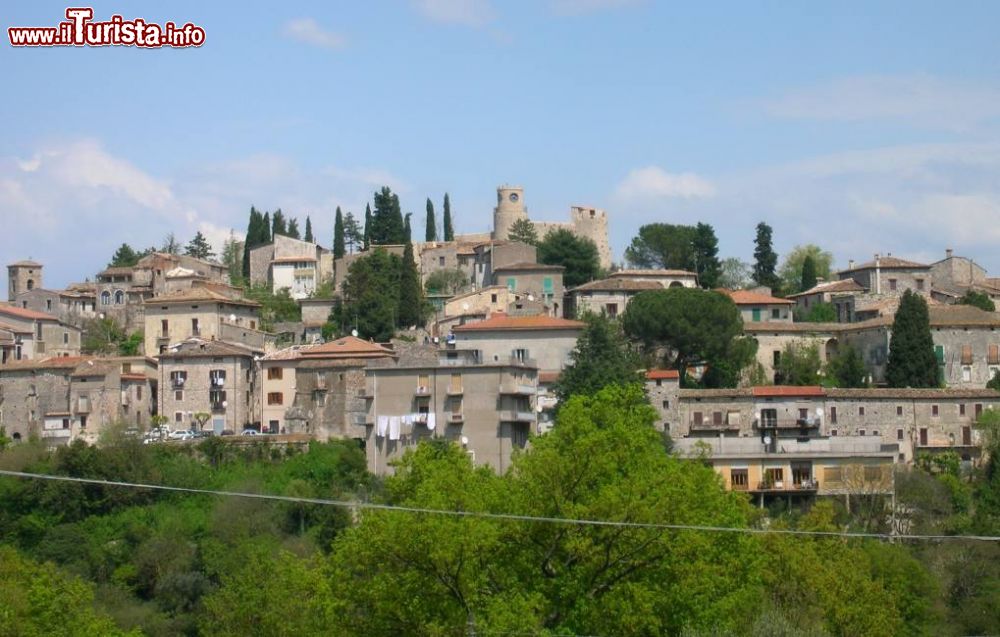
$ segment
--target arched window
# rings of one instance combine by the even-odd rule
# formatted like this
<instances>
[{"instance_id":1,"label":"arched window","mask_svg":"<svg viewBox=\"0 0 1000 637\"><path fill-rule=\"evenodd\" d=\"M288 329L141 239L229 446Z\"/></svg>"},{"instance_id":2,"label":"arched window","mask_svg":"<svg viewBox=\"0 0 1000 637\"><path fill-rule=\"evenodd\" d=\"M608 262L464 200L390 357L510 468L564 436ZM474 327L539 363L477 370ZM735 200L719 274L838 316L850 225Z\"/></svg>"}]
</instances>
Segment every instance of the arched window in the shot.
<instances>
[{"instance_id":1,"label":"arched window","mask_svg":"<svg viewBox=\"0 0 1000 637\"><path fill-rule=\"evenodd\" d=\"M21 434L18 432L14 432L12 436L12 439L16 442L20 441L21 439Z\"/></svg>"},{"instance_id":2,"label":"arched window","mask_svg":"<svg viewBox=\"0 0 1000 637\"><path fill-rule=\"evenodd\" d=\"M115 305L120 305L124 303L125 296L123 290L116 290L114 295L115 299Z\"/></svg>"},{"instance_id":3,"label":"arched window","mask_svg":"<svg viewBox=\"0 0 1000 637\"><path fill-rule=\"evenodd\" d=\"M27 290L32 290L34 287L34 283L33 279L28 279L27 282Z\"/></svg>"},{"instance_id":4,"label":"arched window","mask_svg":"<svg viewBox=\"0 0 1000 637\"><path fill-rule=\"evenodd\" d=\"M674 288L683 287L683 283L682 283L678 281L672 281L669 286L670 288Z\"/></svg>"},{"instance_id":5,"label":"arched window","mask_svg":"<svg viewBox=\"0 0 1000 637\"><path fill-rule=\"evenodd\" d=\"M111 294L107 291L103 291L101 294L101 305L111 305Z\"/></svg>"}]
</instances>

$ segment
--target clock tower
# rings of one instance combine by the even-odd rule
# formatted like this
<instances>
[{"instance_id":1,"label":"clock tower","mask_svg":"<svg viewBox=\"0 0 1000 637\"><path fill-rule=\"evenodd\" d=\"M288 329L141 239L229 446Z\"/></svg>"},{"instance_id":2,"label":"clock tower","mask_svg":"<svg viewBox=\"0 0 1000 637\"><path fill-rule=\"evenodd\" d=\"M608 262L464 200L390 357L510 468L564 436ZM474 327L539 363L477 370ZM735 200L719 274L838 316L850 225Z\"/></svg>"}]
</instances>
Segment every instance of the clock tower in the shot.
<instances>
[{"instance_id":1,"label":"clock tower","mask_svg":"<svg viewBox=\"0 0 1000 637\"><path fill-rule=\"evenodd\" d=\"M523 188L519 186L502 185L497 188L497 205L494 210L493 228L492 239L497 240L505 240L509 238L509 232L515 221L522 219L527 219L527 211L523 199Z\"/></svg>"}]
</instances>

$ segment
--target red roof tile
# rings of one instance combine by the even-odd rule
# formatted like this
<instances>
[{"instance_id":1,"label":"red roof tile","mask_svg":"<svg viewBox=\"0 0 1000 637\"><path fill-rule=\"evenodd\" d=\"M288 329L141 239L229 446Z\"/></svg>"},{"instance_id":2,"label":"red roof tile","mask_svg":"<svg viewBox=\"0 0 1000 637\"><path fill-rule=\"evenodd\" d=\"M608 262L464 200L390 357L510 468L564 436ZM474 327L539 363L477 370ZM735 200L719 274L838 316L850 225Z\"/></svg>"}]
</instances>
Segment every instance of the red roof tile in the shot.
<instances>
[{"instance_id":1,"label":"red roof tile","mask_svg":"<svg viewBox=\"0 0 1000 637\"><path fill-rule=\"evenodd\" d=\"M752 388L752 394L756 397L821 397L826 395L825 388L818 386L759 386Z\"/></svg>"},{"instance_id":2,"label":"red roof tile","mask_svg":"<svg viewBox=\"0 0 1000 637\"><path fill-rule=\"evenodd\" d=\"M453 327L452 332L482 331L535 330L564 330L568 329L577 330L583 329L586 324L578 321L541 315L527 316L510 316L503 313L495 313L488 319L467 324Z\"/></svg>"},{"instance_id":3,"label":"red roof tile","mask_svg":"<svg viewBox=\"0 0 1000 637\"><path fill-rule=\"evenodd\" d=\"M352 336L345 336L320 345L299 349L299 355L303 358L325 358L348 357L352 358L365 357L374 357L391 356L394 351L381 345Z\"/></svg>"},{"instance_id":4,"label":"red roof tile","mask_svg":"<svg viewBox=\"0 0 1000 637\"><path fill-rule=\"evenodd\" d=\"M41 312L9 305L0 304L0 314L11 316L24 319L35 320L59 320L55 316Z\"/></svg>"},{"instance_id":5,"label":"red roof tile","mask_svg":"<svg viewBox=\"0 0 1000 637\"><path fill-rule=\"evenodd\" d=\"M746 290L737 290L719 289L715 291L728 295L737 305L785 304L791 305L795 303L787 299L778 298L770 295Z\"/></svg>"},{"instance_id":6,"label":"red roof tile","mask_svg":"<svg viewBox=\"0 0 1000 637\"><path fill-rule=\"evenodd\" d=\"M654 369L646 371L646 380L679 380L679 373L677 370L667 369Z\"/></svg>"}]
</instances>

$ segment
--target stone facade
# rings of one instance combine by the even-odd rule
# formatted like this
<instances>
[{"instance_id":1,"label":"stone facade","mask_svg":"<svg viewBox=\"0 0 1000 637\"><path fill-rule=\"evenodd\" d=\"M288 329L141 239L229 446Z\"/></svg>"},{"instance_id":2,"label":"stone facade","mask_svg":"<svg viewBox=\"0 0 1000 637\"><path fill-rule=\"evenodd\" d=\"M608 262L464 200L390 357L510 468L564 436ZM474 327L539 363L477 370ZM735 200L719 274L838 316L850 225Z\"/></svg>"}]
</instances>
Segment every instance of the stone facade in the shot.
<instances>
[{"instance_id":1,"label":"stone facade","mask_svg":"<svg viewBox=\"0 0 1000 637\"><path fill-rule=\"evenodd\" d=\"M43 287L42 264L31 260L24 260L8 264L8 301L14 301L20 293Z\"/></svg>"},{"instance_id":2,"label":"stone facade","mask_svg":"<svg viewBox=\"0 0 1000 637\"><path fill-rule=\"evenodd\" d=\"M511 291L524 296L529 301L538 301L544 304L550 316L561 317L564 303L563 266L544 265L535 263L517 263L493 269L493 284L506 286Z\"/></svg>"},{"instance_id":3,"label":"stone facade","mask_svg":"<svg viewBox=\"0 0 1000 637\"><path fill-rule=\"evenodd\" d=\"M931 270L930 266L894 257L876 254L873 261L856 265L851 260L848 269L838 272L839 280L852 279L870 293L881 295L901 296L907 289L929 297L931 289Z\"/></svg>"},{"instance_id":4,"label":"stone facade","mask_svg":"<svg viewBox=\"0 0 1000 637\"><path fill-rule=\"evenodd\" d=\"M513 291L505 285L493 285L452 297L444 303L443 313L444 317L451 317L472 314L481 314L485 316L493 313L506 311L510 305L525 295Z\"/></svg>"},{"instance_id":5,"label":"stone facade","mask_svg":"<svg viewBox=\"0 0 1000 637\"><path fill-rule=\"evenodd\" d=\"M455 348L462 350L473 350L479 352L479 359L485 363L503 363L511 361L521 362L536 367L543 372L559 372L568 364L571 353L581 332L586 325L582 322L543 316L510 316L495 314L486 320L453 327L452 332L455 336Z\"/></svg>"},{"instance_id":6,"label":"stone facade","mask_svg":"<svg viewBox=\"0 0 1000 637\"><path fill-rule=\"evenodd\" d=\"M744 323L744 332L757 342L756 360L769 380L779 382L776 372L776 368L785 349L788 345L803 347L815 346L824 364L837 353L842 325L835 323L812 323L774 322Z\"/></svg>"},{"instance_id":7,"label":"stone facade","mask_svg":"<svg viewBox=\"0 0 1000 637\"><path fill-rule=\"evenodd\" d=\"M0 305L0 326L15 335L15 345L13 349L14 359L38 359L55 356L79 356L81 348L81 329L75 326L63 323L54 316L45 313L13 306Z\"/></svg>"},{"instance_id":8,"label":"stone facade","mask_svg":"<svg viewBox=\"0 0 1000 637\"><path fill-rule=\"evenodd\" d=\"M259 334L259 303L231 297L203 288L193 288L186 291L159 296L146 301L144 339L145 352L149 355L155 354L170 345L192 337L210 340L223 338L223 326L227 323Z\"/></svg>"},{"instance_id":9,"label":"stone facade","mask_svg":"<svg viewBox=\"0 0 1000 637\"><path fill-rule=\"evenodd\" d=\"M82 328L83 321L97 317L95 297L93 293L88 294L69 290L50 290L42 288L35 289L17 294L12 305L38 312L44 312L55 316L62 322Z\"/></svg>"},{"instance_id":10,"label":"stone facade","mask_svg":"<svg viewBox=\"0 0 1000 637\"><path fill-rule=\"evenodd\" d=\"M791 323L793 319L792 309L795 303L787 299L778 298L773 296L769 288L759 288L750 290L720 290L718 291L729 296L737 306L744 323L759 322L784 322Z\"/></svg>"},{"instance_id":11,"label":"stone facade","mask_svg":"<svg viewBox=\"0 0 1000 637\"><path fill-rule=\"evenodd\" d=\"M317 244L277 234L271 243L260 245L250 250L250 282L254 285L270 285L275 293L283 288L288 288L293 298L299 299L306 298L322 284L333 279L334 271L334 262L331 251Z\"/></svg>"}]
</instances>

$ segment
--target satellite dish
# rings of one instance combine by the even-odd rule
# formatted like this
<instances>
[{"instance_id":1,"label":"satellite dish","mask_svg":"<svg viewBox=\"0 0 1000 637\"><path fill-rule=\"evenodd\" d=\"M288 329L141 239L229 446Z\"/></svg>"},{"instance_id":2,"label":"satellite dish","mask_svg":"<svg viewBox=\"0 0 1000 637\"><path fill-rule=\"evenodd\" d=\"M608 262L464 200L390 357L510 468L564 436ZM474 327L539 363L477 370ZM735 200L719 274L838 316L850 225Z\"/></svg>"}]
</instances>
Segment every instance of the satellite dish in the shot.
<instances>
[{"instance_id":1,"label":"satellite dish","mask_svg":"<svg viewBox=\"0 0 1000 637\"><path fill-rule=\"evenodd\" d=\"M536 407L536 412L541 413L543 410L543 406L540 404L539 403Z\"/></svg>"},{"instance_id":2,"label":"satellite dish","mask_svg":"<svg viewBox=\"0 0 1000 637\"><path fill-rule=\"evenodd\" d=\"M534 301L534 297L532 294L528 294L527 299L529 302L533 302Z\"/></svg>"},{"instance_id":3,"label":"satellite dish","mask_svg":"<svg viewBox=\"0 0 1000 637\"><path fill-rule=\"evenodd\" d=\"M463 311L468 311L470 307L468 303L466 302L467 303L463 303L462 307Z\"/></svg>"},{"instance_id":4,"label":"satellite dish","mask_svg":"<svg viewBox=\"0 0 1000 637\"><path fill-rule=\"evenodd\" d=\"M815 410L817 416L823 416L823 409L819 407Z\"/></svg>"},{"instance_id":5,"label":"satellite dish","mask_svg":"<svg viewBox=\"0 0 1000 637\"><path fill-rule=\"evenodd\" d=\"M351 335L354 337L358 337L358 331L355 329L351 331Z\"/></svg>"},{"instance_id":6,"label":"satellite dish","mask_svg":"<svg viewBox=\"0 0 1000 637\"><path fill-rule=\"evenodd\" d=\"M231 322L235 322L236 320L236 315L231 313L229 317Z\"/></svg>"},{"instance_id":7,"label":"satellite dish","mask_svg":"<svg viewBox=\"0 0 1000 637\"><path fill-rule=\"evenodd\" d=\"M770 445L772 441L771 436L770 437L769 435L764 437L764 444L766 445Z\"/></svg>"},{"instance_id":8,"label":"satellite dish","mask_svg":"<svg viewBox=\"0 0 1000 637\"><path fill-rule=\"evenodd\" d=\"M227 408L228 406L228 401L223 401L222 404L223 408Z\"/></svg>"},{"instance_id":9,"label":"satellite dish","mask_svg":"<svg viewBox=\"0 0 1000 637\"><path fill-rule=\"evenodd\" d=\"M462 436L461 438L461 442L463 446L467 445L469 441L468 437L466 436Z\"/></svg>"}]
</instances>

